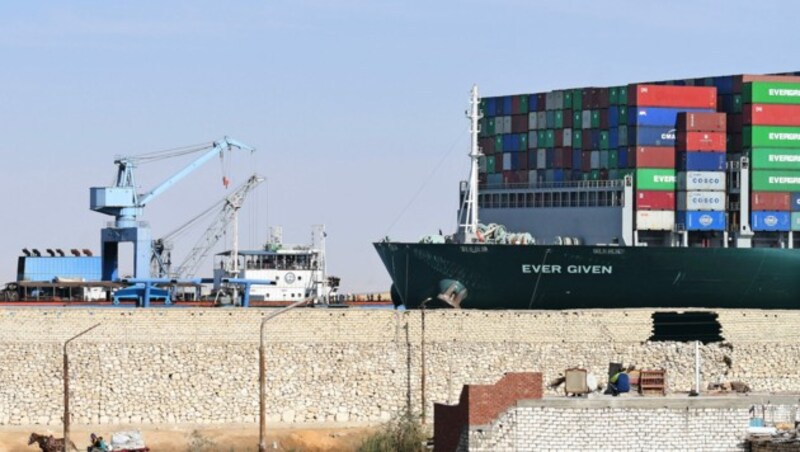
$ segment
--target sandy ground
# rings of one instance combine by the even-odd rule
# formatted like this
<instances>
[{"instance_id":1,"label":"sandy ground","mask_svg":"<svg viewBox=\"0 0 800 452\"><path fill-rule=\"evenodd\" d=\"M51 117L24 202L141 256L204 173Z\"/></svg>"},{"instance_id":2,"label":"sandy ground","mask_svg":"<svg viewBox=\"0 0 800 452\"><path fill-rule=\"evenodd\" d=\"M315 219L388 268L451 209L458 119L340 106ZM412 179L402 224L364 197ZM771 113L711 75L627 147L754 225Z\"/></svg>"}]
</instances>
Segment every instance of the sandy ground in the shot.
<instances>
[{"instance_id":1,"label":"sandy ground","mask_svg":"<svg viewBox=\"0 0 800 452\"><path fill-rule=\"evenodd\" d=\"M151 452L167 451L232 452L257 451L259 433L257 425L242 425L213 426L187 425L138 428ZM285 428L268 428L267 441L268 450L283 451L354 451L368 435L375 431L376 427L320 428L307 429ZM27 446L27 442L31 432L42 434L53 434L57 437L63 437L60 428L33 426L31 427L8 427L0 428L0 452L26 452L39 450L36 445ZM109 439L112 432L133 429L137 427L102 426L89 428L81 426L71 428L70 437L80 451L85 451L89 443L89 434L94 433Z\"/></svg>"}]
</instances>

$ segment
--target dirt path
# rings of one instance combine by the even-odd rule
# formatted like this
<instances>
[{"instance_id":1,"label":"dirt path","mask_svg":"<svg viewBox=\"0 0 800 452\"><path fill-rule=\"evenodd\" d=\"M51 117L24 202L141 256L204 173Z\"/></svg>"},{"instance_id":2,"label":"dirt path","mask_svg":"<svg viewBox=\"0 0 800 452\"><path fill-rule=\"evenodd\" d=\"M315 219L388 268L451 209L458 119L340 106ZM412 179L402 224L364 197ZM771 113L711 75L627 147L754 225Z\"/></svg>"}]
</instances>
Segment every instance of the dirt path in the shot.
<instances>
[{"instance_id":1,"label":"dirt path","mask_svg":"<svg viewBox=\"0 0 800 452\"><path fill-rule=\"evenodd\" d=\"M210 452L214 451L231 452L258 451L258 427L251 425L212 426L192 425L139 428L151 452L170 451L181 452L185 451ZM280 428L268 430L267 439L268 450L321 452L326 451L354 451L369 434L375 431L375 427L353 427L351 428L331 428L297 429ZM36 426L27 428L17 427L8 427L0 429L0 452L27 452L40 450L34 445L28 446L27 441L31 432L53 434L57 437L62 437L61 431L57 428ZM84 427L76 427L71 430L71 438L80 451L85 451L89 441L89 435L93 432L110 440L112 432L125 430L129 428L101 426L89 429Z\"/></svg>"}]
</instances>

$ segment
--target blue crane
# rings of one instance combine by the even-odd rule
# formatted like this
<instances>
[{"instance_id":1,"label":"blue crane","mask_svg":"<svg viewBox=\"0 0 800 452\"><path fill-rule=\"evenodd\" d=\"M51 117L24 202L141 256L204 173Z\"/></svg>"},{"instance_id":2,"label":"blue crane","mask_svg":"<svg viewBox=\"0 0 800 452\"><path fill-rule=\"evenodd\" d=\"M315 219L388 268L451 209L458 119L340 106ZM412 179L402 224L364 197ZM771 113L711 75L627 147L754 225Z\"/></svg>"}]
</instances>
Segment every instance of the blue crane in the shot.
<instances>
[{"instance_id":1,"label":"blue crane","mask_svg":"<svg viewBox=\"0 0 800 452\"><path fill-rule=\"evenodd\" d=\"M118 168L114 187L90 187L90 208L95 211L116 217L114 224L101 230L102 267L102 280L118 280L118 268L119 242L132 242L134 246L134 277L140 279L150 278L150 264L152 252L152 235L148 225L137 220L142 214L145 206L192 172L217 155L221 155L226 150L239 149L255 152L253 148L231 138L225 138L208 144L137 156L127 156L114 159ZM185 155L199 152L203 152L198 158L151 190L141 194L137 194L134 170L142 163Z\"/></svg>"}]
</instances>

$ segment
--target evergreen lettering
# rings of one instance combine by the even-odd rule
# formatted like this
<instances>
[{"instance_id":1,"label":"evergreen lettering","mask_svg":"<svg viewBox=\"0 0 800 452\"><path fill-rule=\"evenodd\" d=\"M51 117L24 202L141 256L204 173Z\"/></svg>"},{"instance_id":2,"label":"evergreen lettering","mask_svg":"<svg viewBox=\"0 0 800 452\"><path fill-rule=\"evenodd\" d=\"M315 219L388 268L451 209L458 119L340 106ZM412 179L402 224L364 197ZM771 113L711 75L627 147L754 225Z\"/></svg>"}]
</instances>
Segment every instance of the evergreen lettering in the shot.
<instances>
[{"instance_id":1,"label":"evergreen lettering","mask_svg":"<svg viewBox=\"0 0 800 452\"><path fill-rule=\"evenodd\" d=\"M769 95L772 96L792 96L796 97L800 96L800 90L796 89L769 89Z\"/></svg>"}]
</instances>

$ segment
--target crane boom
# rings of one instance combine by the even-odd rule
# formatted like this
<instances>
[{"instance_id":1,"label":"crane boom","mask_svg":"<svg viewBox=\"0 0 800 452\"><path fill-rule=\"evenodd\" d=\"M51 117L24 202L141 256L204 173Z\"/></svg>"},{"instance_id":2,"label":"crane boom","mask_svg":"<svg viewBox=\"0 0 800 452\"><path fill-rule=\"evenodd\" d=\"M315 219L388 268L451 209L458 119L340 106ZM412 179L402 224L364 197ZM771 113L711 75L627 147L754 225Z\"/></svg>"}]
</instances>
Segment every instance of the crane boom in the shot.
<instances>
[{"instance_id":1,"label":"crane boom","mask_svg":"<svg viewBox=\"0 0 800 452\"><path fill-rule=\"evenodd\" d=\"M228 226L233 220L249 193L265 179L257 175L252 175L249 179L238 188L230 195L225 198L222 210L195 245L181 264L175 270L174 275L179 278L190 278L195 275L200 265L205 259L210 251L224 234Z\"/></svg>"},{"instance_id":2,"label":"crane boom","mask_svg":"<svg viewBox=\"0 0 800 452\"><path fill-rule=\"evenodd\" d=\"M146 224L137 221L146 205L216 155L220 155L223 151L236 148L253 152L254 149L234 139L225 138L206 145L144 155L117 158L114 163L118 166L115 184L110 187L90 187L90 208L95 211L116 217L114 225L101 230L102 256L102 280L118 280L119 243L131 241L134 245L134 274L136 278L149 278L152 249L151 231ZM140 195L136 190L134 171L139 163L184 155L196 152L203 152L201 156L162 182L154 188Z\"/></svg>"}]
</instances>

